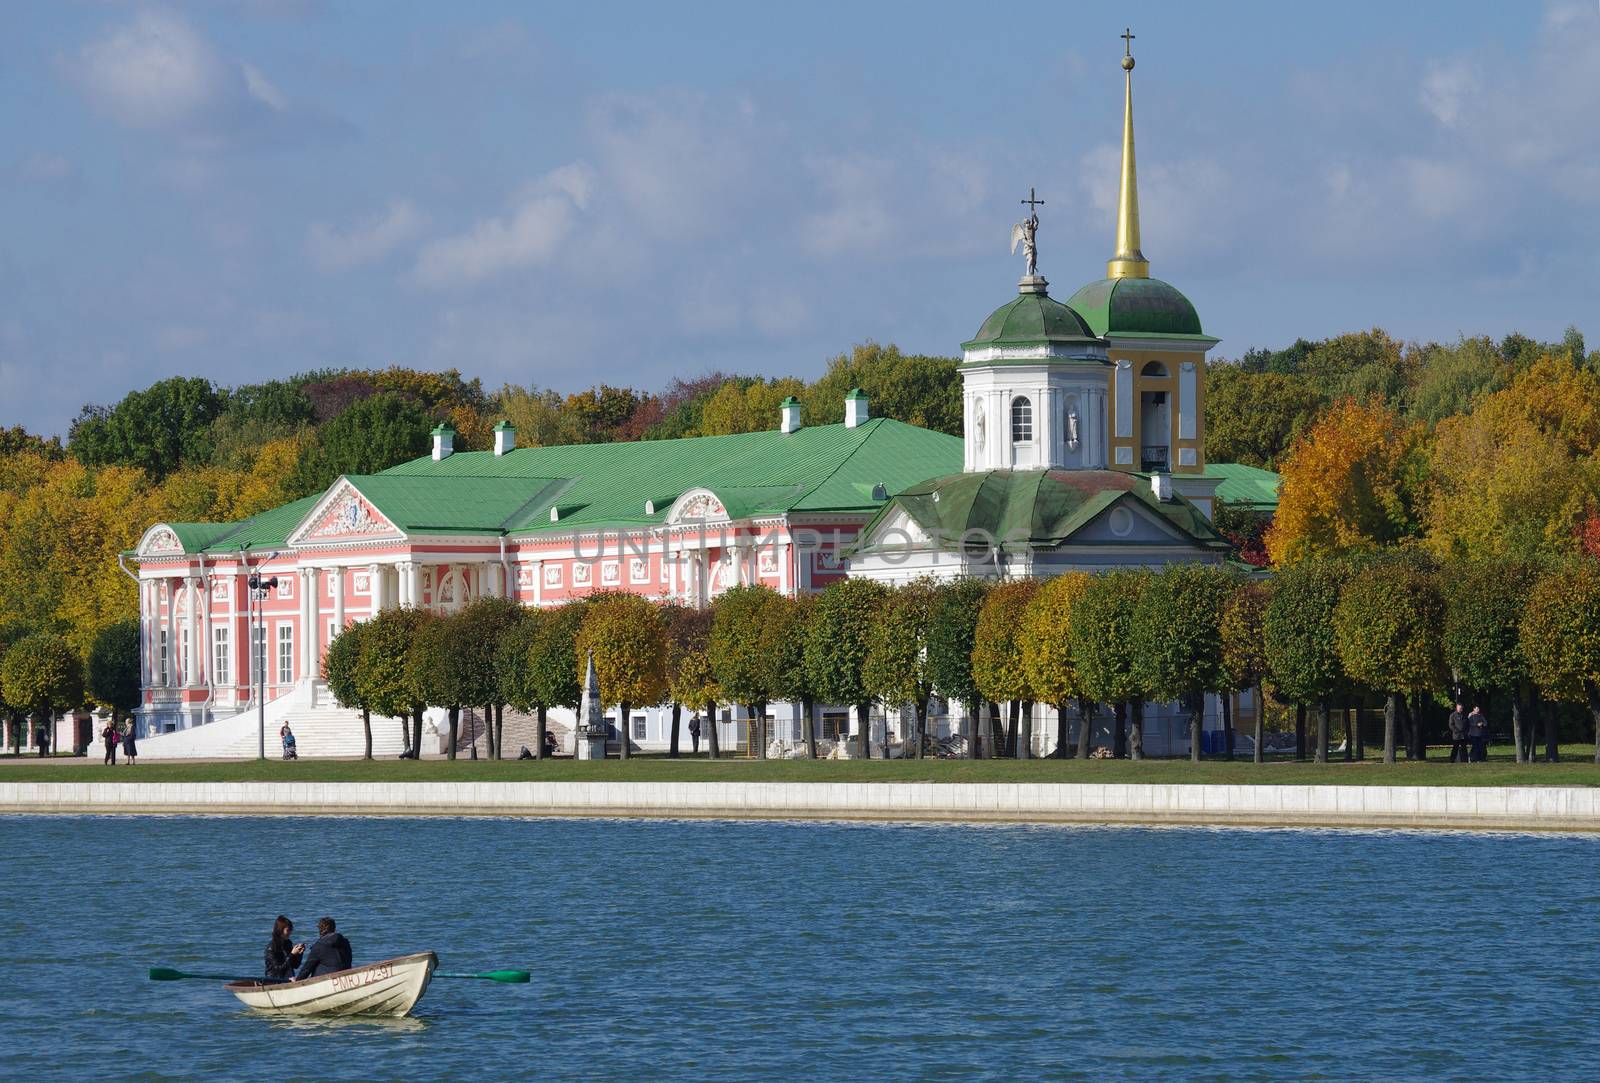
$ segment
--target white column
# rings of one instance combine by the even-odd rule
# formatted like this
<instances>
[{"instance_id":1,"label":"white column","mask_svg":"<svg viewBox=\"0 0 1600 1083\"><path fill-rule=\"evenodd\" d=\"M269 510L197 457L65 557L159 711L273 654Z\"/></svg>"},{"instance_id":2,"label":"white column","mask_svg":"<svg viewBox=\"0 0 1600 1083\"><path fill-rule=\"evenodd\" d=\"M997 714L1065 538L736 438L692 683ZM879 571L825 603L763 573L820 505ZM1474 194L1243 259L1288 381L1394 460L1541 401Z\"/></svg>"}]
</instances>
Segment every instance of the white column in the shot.
<instances>
[{"instance_id":1,"label":"white column","mask_svg":"<svg viewBox=\"0 0 1600 1083\"><path fill-rule=\"evenodd\" d=\"M788 596L791 592L791 573L792 547L790 541L786 540L777 543L777 558L779 570L779 592Z\"/></svg>"},{"instance_id":2,"label":"white column","mask_svg":"<svg viewBox=\"0 0 1600 1083\"><path fill-rule=\"evenodd\" d=\"M154 655L152 643L153 639L152 630L156 614L152 601L151 582L142 580L139 584L140 602L140 673L141 689L152 684L152 668Z\"/></svg>"},{"instance_id":3,"label":"white column","mask_svg":"<svg viewBox=\"0 0 1600 1083\"><path fill-rule=\"evenodd\" d=\"M367 568L369 587L369 617L376 617L384 607L384 580L382 568L376 564L371 564Z\"/></svg>"},{"instance_id":4,"label":"white column","mask_svg":"<svg viewBox=\"0 0 1600 1083\"><path fill-rule=\"evenodd\" d=\"M211 577L197 579L201 605L201 624L197 649L197 665L201 683L215 690L216 683L214 671L213 644L213 607Z\"/></svg>"},{"instance_id":5,"label":"white column","mask_svg":"<svg viewBox=\"0 0 1600 1083\"><path fill-rule=\"evenodd\" d=\"M306 584L306 622L304 642L305 650L305 666L304 675L309 678L317 678L320 668L320 580L319 569L313 567L305 570Z\"/></svg>"},{"instance_id":6,"label":"white column","mask_svg":"<svg viewBox=\"0 0 1600 1083\"><path fill-rule=\"evenodd\" d=\"M329 569L332 576L333 598L333 616L336 633L344 631L345 625L345 584L347 569L343 567ZM369 580L369 590L371 585Z\"/></svg>"},{"instance_id":7,"label":"white column","mask_svg":"<svg viewBox=\"0 0 1600 1083\"><path fill-rule=\"evenodd\" d=\"M534 559L531 563L533 582L533 603L536 607L543 604L543 560Z\"/></svg>"},{"instance_id":8,"label":"white column","mask_svg":"<svg viewBox=\"0 0 1600 1083\"><path fill-rule=\"evenodd\" d=\"M167 644L167 667L165 685L170 688L179 687L181 674L178 651L178 638L177 607L178 589L176 577L167 577L164 582L164 590L166 606L165 625Z\"/></svg>"},{"instance_id":9,"label":"white column","mask_svg":"<svg viewBox=\"0 0 1600 1083\"><path fill-rule=\"evenodd\" d=\"M184 598L185 608L183 630L183 648L182 652L183 680L184 687L194 687L199 680L196 654L197 624L196 619L198 604L196 585L196 577L187 574L184 578Z\"/></svg>"},{"instance_id":10,"label":"white column","mask_svg":"<svg viewBox=\"0 0 1600 1083\"><path fill-rule=\"evenodd\" d=\"M423 602L422 583L422 571L420 563L414 561L409 563L407 573L407 587L410 605L420 608Z\"/></svg>"}]
</instances>

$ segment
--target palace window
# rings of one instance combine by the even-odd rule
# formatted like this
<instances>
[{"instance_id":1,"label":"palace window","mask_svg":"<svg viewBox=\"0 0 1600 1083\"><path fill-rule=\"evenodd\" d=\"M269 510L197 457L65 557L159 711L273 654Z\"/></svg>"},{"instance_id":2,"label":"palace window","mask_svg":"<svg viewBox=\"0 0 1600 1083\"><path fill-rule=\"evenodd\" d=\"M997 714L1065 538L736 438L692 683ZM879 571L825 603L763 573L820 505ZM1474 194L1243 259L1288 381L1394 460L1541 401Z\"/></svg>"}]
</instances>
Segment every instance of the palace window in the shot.
<instances>
[{"instance_id":1,"label":"palace window","mask_svg":"<svg viewBox=\"0 0 1600 1083\"><path fill-rule=\"evenodd\" d=\"M1019 397L1013 400L1011 408L1011 419L1012 439L1013 443L1027 443L1033 440L1032 410L1031 401L1025 397Z\"/></svg>"},{"instance_id":2,"label":"palace window","mask_svg":"<svg viewBox=\"0 0 1600 1083\"><path fill-rule=\"evenodd\" d=\"M277 630L277 684L289 684L293 682L294 642L293 626L289 624L279 624Z\"/></svg>"},{"instance_id":3,"label":"palace window","mask_svg":"<svg viewBox=\"0 0 1600 1083\"><path fill-rule=\"evenodd\" d=\"M255 655L253 669L248 676L252 684L256 681L265 679L267 659L267 646L266 629L262 626L251 627L251 636L255 645Z\"/></svg>"},{"instance_id":4,"label":"palace window","mask_svg":"<svg viewBox=\"0 0 1600 1083\"><path fill-rule=\"evenodd\" d=\"M229 628L216 626L213 630L213 653L212 682L215 687L231 684L231 658Z\"/></svg>"},{"instance_id":5,"label":"palace window","mask_svg":"<svg viewBox=\"0 0 1600 1083\"><path fill-rule=\"evenodd\" d=\"M169 651L169 632L165 629L160 629L158 635L159 671L159 684L166 685L169 681L170 670Z\"/></svg>"},{"instance_id":6,"label":"palace window","mask_svg":"<svg viewBox=\"0 0 1600 1083\"><path fill-rule=\"evenodd\" d=\"M644 715L637 715L632 718L633 734L633 739L643 741L646 737L647 717Z\"/></svg>"}]
</instances>

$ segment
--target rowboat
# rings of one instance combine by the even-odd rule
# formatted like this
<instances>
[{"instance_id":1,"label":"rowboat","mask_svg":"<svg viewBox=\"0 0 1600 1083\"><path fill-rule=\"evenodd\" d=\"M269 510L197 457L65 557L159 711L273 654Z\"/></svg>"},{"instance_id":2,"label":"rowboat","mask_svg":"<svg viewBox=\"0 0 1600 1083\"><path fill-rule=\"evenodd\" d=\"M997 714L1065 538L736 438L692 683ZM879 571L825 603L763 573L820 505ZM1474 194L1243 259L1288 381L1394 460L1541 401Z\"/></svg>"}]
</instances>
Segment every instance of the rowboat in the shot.
<instances>
[{"instance_id":1,"label":"rowboat","mask_svg":"<svg viewBox=\"0 0 1600 1083\"><path fill-rule=\"evenodd\" d=\"M405 1017L425 992L437 966L437 956L431 950L292 982L234 981L224 986L251 1009L277 1015Z\"/></svg>"}]
</instances>

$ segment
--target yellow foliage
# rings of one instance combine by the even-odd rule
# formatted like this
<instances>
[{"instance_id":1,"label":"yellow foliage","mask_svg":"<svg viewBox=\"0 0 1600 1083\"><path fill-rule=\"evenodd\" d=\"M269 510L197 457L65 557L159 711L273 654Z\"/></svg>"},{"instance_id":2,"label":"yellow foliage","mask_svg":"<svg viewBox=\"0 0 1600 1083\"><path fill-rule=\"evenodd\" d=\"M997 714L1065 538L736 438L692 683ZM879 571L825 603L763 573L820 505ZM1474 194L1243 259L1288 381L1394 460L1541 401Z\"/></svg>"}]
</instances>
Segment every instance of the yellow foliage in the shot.
<instances>
[{"instance_id":1,"label":"yellow foliage","mask_svg":"<svg viewBox=\"0 0 1600 1083\"><path fill-rule=\"evenodd\" d=\"M790 376L771 380L757 380L744 387L735 382L726 383L705 403L697 435L725 435L768 430L778 428L780 403L787 397L803 395L805 388L803 382Z\"/></svg>"},{"instance_id":2,"label":"yellow foliage","mask_svg":"<svg viewBox=\"0 0 1600 1083\"><path fill-rule=\"evenodd\" d=\"M1072 658L1068 637L1074 604L1091 580L1089 574L1073 572L1060 575L1043 583L1028 602L1022 618L1021 645L1023 666L1034 693L1040 700L1058 705L1082 695Z\"/></svg>"},{"instance_id":3,"label":"yellow foliage","mask_svg":"<svg viewBox=\"0 0 1600 1083\"><path fill-rule=\"evenodd\" d=\"M1416 533L1415 505L1421 485L1422 426L1406 425L1395 412L1376 400L1365 404L1346 399L1329 409L1294 445L1281 467L1282 483L1278 512L1266 536L1267 553L1275 565L1291 564L1307 558L1337 555L1388 546Z\"/></svg>"}]
</instances>

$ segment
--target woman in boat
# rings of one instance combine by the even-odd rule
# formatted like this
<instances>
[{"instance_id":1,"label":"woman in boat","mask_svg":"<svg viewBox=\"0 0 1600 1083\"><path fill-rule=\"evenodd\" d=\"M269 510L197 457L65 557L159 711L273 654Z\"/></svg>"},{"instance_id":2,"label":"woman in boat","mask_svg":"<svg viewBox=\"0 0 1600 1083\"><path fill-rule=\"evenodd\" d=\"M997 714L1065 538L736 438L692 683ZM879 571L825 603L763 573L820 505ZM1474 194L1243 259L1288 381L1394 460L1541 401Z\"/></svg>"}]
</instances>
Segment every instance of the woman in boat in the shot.
<instances>
[{"instance_id":1,"label":"woman in boat","mask_svg":"<svg viewBox=\"0 0 1600 1083\"><path fill-rule=\"evenodd\" d=\"M279 915L274 923L271 939L265 951L265 975L268 980L292 980L304 950L304 944L292 944L293 923L285 916Z\"/></svg>"}]
</instances>

